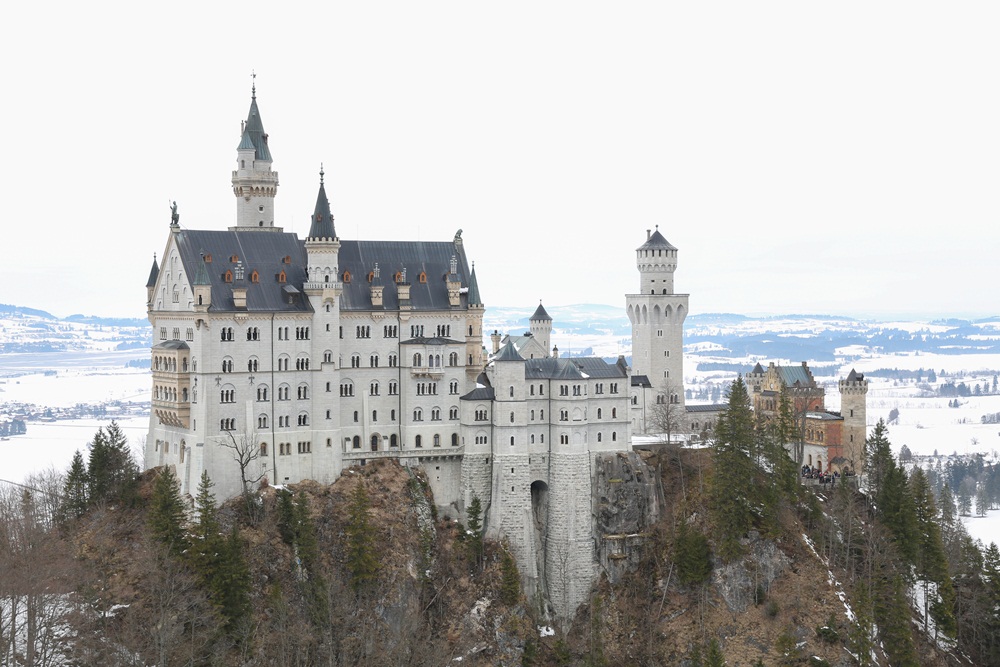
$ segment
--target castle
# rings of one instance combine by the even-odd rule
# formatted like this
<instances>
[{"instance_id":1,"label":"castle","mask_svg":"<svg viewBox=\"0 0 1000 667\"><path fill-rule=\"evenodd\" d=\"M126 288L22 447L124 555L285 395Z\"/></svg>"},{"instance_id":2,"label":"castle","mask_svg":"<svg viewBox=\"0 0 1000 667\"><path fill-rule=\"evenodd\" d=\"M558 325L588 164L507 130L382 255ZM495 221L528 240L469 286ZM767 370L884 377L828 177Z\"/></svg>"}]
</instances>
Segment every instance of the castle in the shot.
<instances>
[{"instance_id":1,"label":"castle","mask_svg":"<svg viewBox=\"0 0 1000 667\"><path fill-rule=\"evenodd\" d=\"M782 395L787 396L798 435L798 452L795 443L788 444L792 458L802 465L824 472L847 470L861 472L866 434L866 402L868 383L864 376L852 369L846 378L839 380L838 387L841 397L841 412L834 412L826 410L824 390L816 382L805 361L798 366L778 366L771 362L766 370L758 363L745 378L755 412L767 418L775 418L779 409Z\"/></svg>"},{"instance_id":2,"label":"castle","mask_svg":"<svg viewBox=\"0 0 1000 667\"><path fill-rule=\"evenodd\" d=\"M632 329L632 368L623 359L561 358L551 345L552 319L540 304L531 318L526 336L492 337L492 355L483 346L484 301L460 231L450 240L431 242L346 240L338 237L321 170L317 197L305 240L274 225L274 205L278 183L254 90L238 146L232 184L237 203L236 225L224 230L183 229L175 203L161 263L154 259L147 283L147 310L152 329L152 407L144 466L174 466L183 493L191 494L206 471L224 498L260 483L332 482L347 468L385 457L424 470L440 509L460 516L475 497L481 500L488 535L505 539L517 557L528 594L541 593L562 617L571 616L596 577L595 470L600 456L631 451L632 434L645 433L658 405L684 410L682 326L688 310L688 295L673 293L678 251L656 230L636 251L640 291L625 298ZM692 430L704 419L693 409Z\"/></svg>"}]
</instances>

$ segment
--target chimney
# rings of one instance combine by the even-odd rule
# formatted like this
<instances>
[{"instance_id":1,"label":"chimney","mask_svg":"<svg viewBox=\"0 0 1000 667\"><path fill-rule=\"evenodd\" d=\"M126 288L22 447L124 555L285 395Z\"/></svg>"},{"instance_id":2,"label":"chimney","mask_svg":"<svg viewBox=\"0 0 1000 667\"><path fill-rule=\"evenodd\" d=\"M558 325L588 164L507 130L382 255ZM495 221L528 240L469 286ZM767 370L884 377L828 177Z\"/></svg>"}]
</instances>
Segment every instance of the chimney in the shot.
<instances>
[{"instance_id":1,"label":"chimney","mask_svg":"<svg viewBox=\"0 0 1000 667\"><path fill-rule=\"evenodd\" d=\"M559 358L559 350L557 346L553 346L552 354L553 358Z\"/></svg>"},{"instance_id":2,"label":"chimney","mask_svg":"<svg viewBox=\"0 0 1000 667\"><path fill-rule=\"evenodd\" d=\"M651 230L649 229L647 229L647 239L648 241L651 237Z\"/></svg>"},{"instance_id":3,"label":"chimney","mask_svg":"<svg viewBox=\"0 0 1000 667\"><path fill-rule=\"evenodd\" d=\"M499 352L501 337L497 330L495 330L491 336L492 346L493 350L493 354L497 354Z\"/></svg>"}]
</instances>

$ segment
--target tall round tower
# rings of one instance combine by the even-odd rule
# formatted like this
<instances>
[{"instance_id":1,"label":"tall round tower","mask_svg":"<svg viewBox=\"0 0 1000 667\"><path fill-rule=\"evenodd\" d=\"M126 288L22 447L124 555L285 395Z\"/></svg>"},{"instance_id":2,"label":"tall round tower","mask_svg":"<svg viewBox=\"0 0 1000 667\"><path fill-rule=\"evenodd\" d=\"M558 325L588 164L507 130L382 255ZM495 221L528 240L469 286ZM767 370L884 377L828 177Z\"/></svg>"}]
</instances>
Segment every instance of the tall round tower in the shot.
<instances>
[{"instance_id":1,"label":"tall round tower","mask_svg":"<svg viewBox=\"0 0 1000 667\"><path fill-rule=\"evenodd\" d=\"M252 90L252 99L247 119L243 124L241 140L237 150L237 169L232 172L232 182L234 194L237 198L237 225L231 230L262 229L273 231L280 231L274 224L274 201L278 184L278 173L271 170L272 159L268 145L268 136L263 127L259 110L256 104L255 84Z\"/></svg>"},{"instance_id":2,"label":"tall round tower","mask_svg":"<svg viewBox=\"0 0 1000 667\"><path fill-rule=\"evenodd\" d=\"M656 403L672 403L684 408L683 367L683 323L688 311L688 294L674 294L674 273L677 267L678 249L669 243L658 230L647 230L647 241L637 249L637 265L640 275L640 293L626 295L627 311L632 327L632 362L633 376L647 376L651 390L646 394L647 415L652 413L649 406ZM639 432L646 432L651 425L643 424Z\"/></svg>"},{"instance_id":3,"label":"tall round tower","mask_svg":"<svg viewBox=\"0 0 1000 667\"><path fill-rule=\"evenodd\" d=\"M844 427L842 437L843 455L851 469L857 473L862 471L864 459L864 446L867 434L866 411L866 400L868 389L868 382L866 378L852 369L846 379L840 380L838 384L841 397L841 411L844 421Z\"/></svg>"}]
</instances>

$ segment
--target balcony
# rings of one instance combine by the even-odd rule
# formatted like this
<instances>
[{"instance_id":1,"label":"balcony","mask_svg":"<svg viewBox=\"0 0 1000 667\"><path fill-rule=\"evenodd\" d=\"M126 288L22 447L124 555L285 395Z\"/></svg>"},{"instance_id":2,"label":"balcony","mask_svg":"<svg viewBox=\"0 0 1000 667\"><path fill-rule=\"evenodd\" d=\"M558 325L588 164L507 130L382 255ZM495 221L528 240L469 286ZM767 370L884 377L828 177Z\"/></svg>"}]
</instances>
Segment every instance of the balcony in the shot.
<instances>
[{"instance_id":1,"label":"balcony","mask_svg":"<svg viewBox=\"0 0 1000 667\"><path fill-rule=\"evenodd\" d=\"M422 366L424 367L411 367L411 375L414 377L426 377L435 379L443 377L444 373L443 367L436 366L432 367Z\"/></svg>"}]
</instances>

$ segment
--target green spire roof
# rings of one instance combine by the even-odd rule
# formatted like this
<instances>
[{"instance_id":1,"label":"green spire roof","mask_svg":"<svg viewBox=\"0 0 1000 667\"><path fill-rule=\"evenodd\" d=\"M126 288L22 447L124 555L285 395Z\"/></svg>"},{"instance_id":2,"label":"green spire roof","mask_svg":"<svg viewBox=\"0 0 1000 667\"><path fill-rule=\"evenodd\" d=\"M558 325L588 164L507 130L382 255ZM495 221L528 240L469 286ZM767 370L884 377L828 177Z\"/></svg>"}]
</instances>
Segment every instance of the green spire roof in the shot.
<instances>
[{"instance_id":1,"label":"green spire roof","mask_svg":"<svg viewBox=\"0 0 1000 667\"><path fill-rule=\"evenodd\" d=\"M152 265L146 287L155 287L158 278L159 270L155 255L154 255L153 261Z\"/></svg>"},{"instance_id":2,"label":"green spire roof","mask_svg":"<svg viewBox=\"0 0 1000 667\"><path fill-rule=\"evenodd\" d=\"M195 285L210 285L211 283L208 275L206 263L203 256L202 260L199 264L193 283Z\"/></svg>"},{"instance_id":3,"label":"green spire roof","mask_svg":"<svg viewBox=\"0 0 1000 667\"><path fill-rule=\"evenodd\" d=\"M324 173L321 166L320 177L320 185L314 212L309 233L308 238L335 238L336 234L335 231L334 220L332 215L328 198L325 191L325 187L323 179Z\"/></svg>"},{"instance_id":4,"label":"green spire roof","mask_svg":"<svg viewBox=\"0 0 1000 667\"><path fill-rule=\"evenodd\" d=\"M254 92L247 119L245 124L243 137L240 144L241 148L248 139L250 143L255 149L255 158L259 160L271 161L272 159L268 149L267 142L268 136L264 130L256 100L255 92Z\"/></svg>"},{"instance_id":5,"label":"green spire roof","mask_svg":"<svg viewBox=\"0 0 1000 667\"><path fill-rule=\"evenodd\" d=\"M468 294L467 301L469 305L483 305L481 299L475 271L475 265L473 261L471 274L469 279Z\"/></svg>"}]
</instances>

